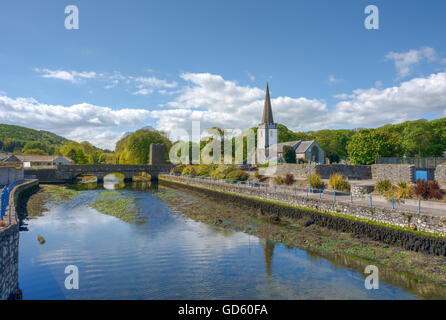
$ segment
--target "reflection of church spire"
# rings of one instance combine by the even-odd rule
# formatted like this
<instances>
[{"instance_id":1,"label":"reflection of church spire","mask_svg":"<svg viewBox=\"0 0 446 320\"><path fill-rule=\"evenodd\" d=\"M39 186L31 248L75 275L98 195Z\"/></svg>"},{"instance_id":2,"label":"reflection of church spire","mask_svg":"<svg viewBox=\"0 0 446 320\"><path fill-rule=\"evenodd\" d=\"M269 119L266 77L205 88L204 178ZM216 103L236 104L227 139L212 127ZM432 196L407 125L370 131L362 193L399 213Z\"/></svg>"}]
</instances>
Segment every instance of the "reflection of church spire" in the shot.
<instances>
[{"instance_id":1,"label":"reflection of church spire","mask_svg":"<svg viewBox=\"0 0 446 320\"><path fill-rule=\"evenodd\" d=\"M275 246L273 242L268 239L262 239L261 242L262 245L264 250L264 255L266 270L267 276L271 276L272 272L272 264L274 248Z\"/></svg>"}]
</instances>

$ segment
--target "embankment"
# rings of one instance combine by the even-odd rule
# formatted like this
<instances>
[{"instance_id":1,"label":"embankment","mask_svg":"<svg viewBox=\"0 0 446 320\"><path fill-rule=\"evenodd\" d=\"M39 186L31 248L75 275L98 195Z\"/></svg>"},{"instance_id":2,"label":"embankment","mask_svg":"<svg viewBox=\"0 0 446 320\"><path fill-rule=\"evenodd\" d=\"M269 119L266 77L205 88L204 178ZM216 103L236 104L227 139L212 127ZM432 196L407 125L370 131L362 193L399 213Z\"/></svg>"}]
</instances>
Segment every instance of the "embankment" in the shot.
<instances>
[{"instance_id":1,"label":"embankment","mask_svg":"<svg viewBox=\"0 0 446 320\"><path fill-rule=\"evenodd\" d=\"M361 235L373 240L400 247L409 250L441 256L446 256L446 238L434 234L446 234L443 218L422 215L416 216L412 214L379 208L373 208L325 200L319 200L296 196L289 194L269 192L255 188L244 187L230 184L215 184L208 181L178 176L163 175L159 177L164 183L180 183L186 188L200 189L204 193L217 197L225 201L249 205L255 209L293 219L310 219L314 224L341 232L346 232ZM431 232L430 234L408 230L409 225L418 223L422 231Z\"/></svg>"},{"instance_id":2,"label":"embankment","mask_svg":"<svg viewBox=\"0 0 446 320\"><path fill-rule=\"evenodd\" d=\"M0 228L0 300L13 299L21 299L21 292L18 283L18 259L19 237L19 221L17 216L16 209L22 198L31 192L35 192L38 187L38 180L29 180L18 185L11 191L7 211L8 215L4 217L5 226Z\"/></svg>"}]
</instances>

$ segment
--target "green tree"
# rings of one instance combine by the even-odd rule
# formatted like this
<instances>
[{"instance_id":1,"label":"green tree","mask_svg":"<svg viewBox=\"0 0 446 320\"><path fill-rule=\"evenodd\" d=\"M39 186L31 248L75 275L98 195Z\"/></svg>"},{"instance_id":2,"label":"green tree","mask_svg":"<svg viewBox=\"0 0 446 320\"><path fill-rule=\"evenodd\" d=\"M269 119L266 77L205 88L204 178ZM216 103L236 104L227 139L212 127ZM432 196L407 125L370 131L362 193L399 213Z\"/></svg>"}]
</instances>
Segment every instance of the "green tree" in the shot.
<instances>
[{"instance_id":1,"label":"green tree","mask_svg":"<svg viewBox=\"0 0 446 320\"><path fill-rule=\"evenodd\" d=\"M285 162L288 163L293 163L295 164L297 159L296 158L296 154L294 148L290 146L284 146L283 149L283 157Z\"/></svg>"},{"instance_id":2,"label":"green tree","mask_svg":"<svg viewBox=\"0 0 446 320\"><path fill-rule=\"evenodd\" d=\"M350 159L353 164L362 165L374 164L376 158L394 156L400 153L401 148L396 136L388 132L376 129L362 129L352 137L351 141L348 143L347 148Z\"/></svg>"}]
</instances>

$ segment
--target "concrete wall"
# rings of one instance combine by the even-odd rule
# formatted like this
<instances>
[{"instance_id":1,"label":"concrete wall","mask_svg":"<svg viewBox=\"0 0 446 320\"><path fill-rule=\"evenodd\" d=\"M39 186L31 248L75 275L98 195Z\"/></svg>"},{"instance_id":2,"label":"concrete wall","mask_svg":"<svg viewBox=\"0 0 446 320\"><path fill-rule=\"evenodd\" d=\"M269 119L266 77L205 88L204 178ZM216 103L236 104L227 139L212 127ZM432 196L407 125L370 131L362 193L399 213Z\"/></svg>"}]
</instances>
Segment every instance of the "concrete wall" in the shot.
<instances>
[{"instance_id":1,"label":"concrete wall","mask_svg":"<svg viewBox=\"0 0 446 320\"><path fill-rule=\"evenodd\" d=\"M218 184L205 180L189 178L181 176L160 175L160 179L163 179L207 188L215 190L222 191L284 203L317 210L319 211L336 213L377 222L403 227L411 227L415 225L417 230L444 235L446 235L446 217L433 216L424 214L419 214L412 211L406 211L399 209L387 209L376 207L363 206L358 204L347 202L314 199L300 196L296 196L292 193L275 192L270 188L266 190L263 188L253 188L245 185L227 184Z\"/></svg>"},{"instance_id":2,"label":"concrete wall","mask_svg":"<svg viewBox=\"0 0 446 320\"><path fill-rule=\"evenodd\" d=\"M416 168L414 165L406 164L373 164L372 167L372 178L375 180L389 180L394 183L403 182L415 182L415 174Z\"/></svg>"}]
</instances>

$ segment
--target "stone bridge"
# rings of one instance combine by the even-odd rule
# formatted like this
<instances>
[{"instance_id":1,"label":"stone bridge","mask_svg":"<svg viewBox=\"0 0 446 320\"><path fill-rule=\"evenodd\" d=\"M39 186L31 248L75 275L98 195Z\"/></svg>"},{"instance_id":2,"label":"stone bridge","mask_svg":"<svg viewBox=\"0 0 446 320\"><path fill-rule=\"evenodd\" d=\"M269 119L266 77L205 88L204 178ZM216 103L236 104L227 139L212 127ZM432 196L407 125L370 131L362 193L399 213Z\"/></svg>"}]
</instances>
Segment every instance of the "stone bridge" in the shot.
<instances>
[{"instance_id":1,"label":"stone bridge","mask_svg":"<svg viewBox=\"0 0 446 320\"><path fill-rule=\"evenodd\" d=\"M167 164L147 165L76 165L59 165L55 171L55 180L72 180L81 175L88 175L97 176L98 182L103 181L103 179L106 175L114 173L119 173L125 176L125 180L132 180L133 176L137 175L143 172L150 174L152 180L158 180L158 174L164 173L168 173L173 166L172 164L166 163Z\"/></svg>"}]
</instances>

